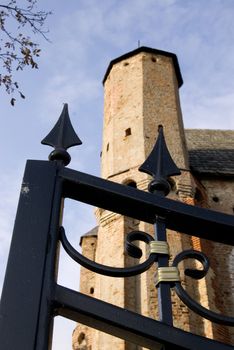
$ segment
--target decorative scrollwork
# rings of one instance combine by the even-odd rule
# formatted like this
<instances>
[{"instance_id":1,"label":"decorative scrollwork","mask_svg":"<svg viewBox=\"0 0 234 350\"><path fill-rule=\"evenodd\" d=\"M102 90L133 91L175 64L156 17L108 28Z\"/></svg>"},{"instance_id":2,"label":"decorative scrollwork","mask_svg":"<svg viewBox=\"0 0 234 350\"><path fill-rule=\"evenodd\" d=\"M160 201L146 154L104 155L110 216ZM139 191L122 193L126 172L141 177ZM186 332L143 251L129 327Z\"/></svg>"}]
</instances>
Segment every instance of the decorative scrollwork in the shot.
<instances>
[{"instance_id":1,"label":"decorative scrollwork","mask_svg":"<svg viewBox=\"0 0 234 350\"><path fill-rule=\"evenodd\" d=\"M133 231L129 233L128 233L126 237L125 249L129 256L136 258L141 258L142 256L142 250L131 242L138 241L142 241L148 244L152 241L154 240L153 237L146 233L142 231Z\"/></svg>"},{"instance_id":2,"label":"decorative scrollwork","mask_svg":"<svg viewBox=\"0 0 234 350\"><path fill-rule=\"evenodd\" d=\"M121 268L113 267L100 264L89 259L84 256L71 246L66 236L64 228L60 226L60 239L64 249L70 257L84 267L92 271L103 275L115 277L127 277L134 276L140 274L144 272L150 268L157 258L156 254L150 254L148 258L142 263L131 267ZM147 244L153 240L153 237L146 233L141 231L134 231L128 234L126 244L126 249L129 255L136 258L140 258L142 256L142 252L140 248L134 245L132 242L137 240L145 242Z\"/></svg>"},{"instance_id":3,"label":"decorative scrollwork","mask_svg":"<svg viewBox=\"0 0 234 350\"><path fill-rule=\"evenodd\" d=\"M175 290L178 296L183 302L189 308L201 316L213 322L229 326L234 326L234 317L225 316L212 311L204 307L191 298L187 292L185 291L180 282L175 282ZM201 252L193 250L187 250L178 254L175 258L172 265L173 266L177 267L179 263L186 259L191 258L195 259L201 262L203 266L203 270L190 269L186 269L185 272L186 275L195 279L200 279L205 277L209 269L209 261L205 254Z\"/></svg>"},{"instance_id":4,"label":"decorative scrollwork","mask_svg":"<svg viewBox=\"0 0 234 350\"><path fill-rule=\"evenodd\" d=\"M104 275L114 277L128 277L137 275L142 273L149 269L158 258L158 253L151 252L148 258L142 263L134 266L122 268L108 266L97 263L87 258L74 249L67 239L64 228L60 226L60 239L64 249L70 257L84 267L94 272ZM234 326L234 317L225 316L207 309L192 299L182 286L180 281L176 281L173 277L173 282L170 287L174 287L178 296L183 302L189 308L201 316L213 322L229 326ZM191 269L185 269L185 275L197 280L205 277L209 269L209 261L205 254L201 252L193 250L187 250L178 254L174 259L172 264L172 268L178 268L178 264L184 260L191 258L200 261L203 267L203 270ZM142 231L133 231L127 235L125 249L129 255L135 258L140 258L142 255L142 250L133 243L135 241L141 241L147 244L154 241L153 237Z\"/></svg>"}]
</instances>

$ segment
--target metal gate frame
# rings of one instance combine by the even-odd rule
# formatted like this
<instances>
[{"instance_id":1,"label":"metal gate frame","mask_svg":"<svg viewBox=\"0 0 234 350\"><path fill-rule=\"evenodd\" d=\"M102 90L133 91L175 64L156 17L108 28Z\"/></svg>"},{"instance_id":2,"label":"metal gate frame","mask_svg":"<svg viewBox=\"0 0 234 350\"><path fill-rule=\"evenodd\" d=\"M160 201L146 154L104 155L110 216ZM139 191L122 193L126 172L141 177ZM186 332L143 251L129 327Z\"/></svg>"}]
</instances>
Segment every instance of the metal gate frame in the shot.
<instances>
[{"instance_id":1,"label":"metal gate frame","mask_svg":"<svg viewBox=\"0 0 234 350\"><path fill-rule=\"evenodd\" d=\"M65 167L71 159L66 149L81 143L70 122L67 105L65 105L62 113L54 128L42 142L55 148L49 156L50 161L27 160L16 218L0 306L0 347L5 350L47 350L51 348L53 323L54 316L60 315L70 319L150 349L167 349L232 350L232 346L189 333L173 327L171 308L170 289L174 288L177 294L186 305L202 316L214 322L234 326L234 317L222 316L206 309L192 300L182 287L177 274L177 264L188 257L199 260L203 266L203 271L188 270L184 272L191 277L199 279L205 276L209 267L208 259L203 253L191 250L180 253L175 259L171 267L168 266L168 253L166 249L166 227L178 232L234 246L234 220L233 216L189 205L165 198L169 190L168 176L180 174L167 149L163 135L163 129L159 128L159 136L152 153L139 170L152 174L153 179L149 185L149 193L73 170ZM150 254L144 263L128 268L112 268L95 263L82 256L71 246L66 237L65 230L61 225L61 215L64 198L69 198L153 224L155 228L155 239L143 232L138 231L130 233L127 238L126 249L130 255L139 257L142 252L131 242L141 240L150 245ZM158 290L160 321L154 320L74 291L57 284L58 249L61 242L68 254L76 261L95 272L118 277L132 276L144 272L155 262L161 274L158 280ZM164 245L161 252L157 242ZM171 274L168 281L164 272Z\"/></svg>"}]
</instances>

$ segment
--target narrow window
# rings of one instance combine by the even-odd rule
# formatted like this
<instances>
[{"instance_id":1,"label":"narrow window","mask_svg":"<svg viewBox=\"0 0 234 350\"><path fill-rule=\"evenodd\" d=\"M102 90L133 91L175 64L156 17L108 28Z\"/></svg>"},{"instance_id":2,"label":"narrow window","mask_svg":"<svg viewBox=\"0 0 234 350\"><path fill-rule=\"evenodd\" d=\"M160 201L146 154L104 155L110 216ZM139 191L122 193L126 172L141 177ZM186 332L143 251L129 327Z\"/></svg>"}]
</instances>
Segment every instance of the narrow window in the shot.
<instances>
[{"instance_id":1,"label":"narrow window","mask_svg":"<svg viewBox=\"0 0 234 350\"><path fill-rule=\"evenodd\" d=\"M82 332L81 332L78 337L78 344L81 344L85 339L85 334Z\"/></svg>"},{"instance_id":2,"label":"narrow window","mask_svg":"<svg viewBox=\"0 0 234 350\"><path fill-rule=\"evenodd\" d=\"M92 286L90 289L90 294L94 294L94 288Z\"/></svg>"},{"instance_id":3,"label":"narrow window","mask_svg":"<svg viewBox=\"0 0 234 350\"><path fill-rule=\"evenodd\" d=\"M126 137L131 135L131 128L127 128L125 131L125 135Z\"/></svg>"},{"instance_id":4,"label":"narrow window","mask_svg":"<svg viewBox=\"0 0 234 350\"><path fill-rule=\"evenodd\" d=\"M108 142L106 149L107 152L109 149L109 144Z\"/></svg>"}]
</instances>

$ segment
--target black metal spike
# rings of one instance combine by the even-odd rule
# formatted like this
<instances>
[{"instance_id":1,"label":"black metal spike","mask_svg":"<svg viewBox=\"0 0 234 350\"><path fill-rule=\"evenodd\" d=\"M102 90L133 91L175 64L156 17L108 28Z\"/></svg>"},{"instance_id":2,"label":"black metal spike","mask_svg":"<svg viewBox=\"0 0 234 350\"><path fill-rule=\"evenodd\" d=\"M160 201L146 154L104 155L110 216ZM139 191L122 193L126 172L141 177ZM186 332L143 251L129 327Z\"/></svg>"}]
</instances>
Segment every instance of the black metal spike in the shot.
<instances>
[{"instance_id":1,"label":"black metal spike","mask_svg":"<svg viewBox=\"0 0 234 350\"><path fill-rule=\"evenodd\" d=\"M69 104L65 103L61 114L57 122L53 128L50 132L41 142L42 144L47 145L54 147L54 151L51 152L49 156L49 160L62 160L65 165L69 164L71 159L69 154L66 150L70 147L82 144L73 127L70 120L68 110L68 105Z\"/></svg>"},{"instance_id":2,"label":"black metal spike","mask_svg":"<svg viewBox=\"0 0 234 350\"><path fill-rule=\"evenodd\" d=\"M140 166L139 171L147 173L155 179L149 184L149 192L163 192L164 195L167 195L170 191L170 185L167 180L169 176L181 175L180 171L174 162L168 150L165 140L162 126L159 126L158 130L159 134L155 145L153 149L148 157L142 165Z\"/></svg>"}]
</instances>

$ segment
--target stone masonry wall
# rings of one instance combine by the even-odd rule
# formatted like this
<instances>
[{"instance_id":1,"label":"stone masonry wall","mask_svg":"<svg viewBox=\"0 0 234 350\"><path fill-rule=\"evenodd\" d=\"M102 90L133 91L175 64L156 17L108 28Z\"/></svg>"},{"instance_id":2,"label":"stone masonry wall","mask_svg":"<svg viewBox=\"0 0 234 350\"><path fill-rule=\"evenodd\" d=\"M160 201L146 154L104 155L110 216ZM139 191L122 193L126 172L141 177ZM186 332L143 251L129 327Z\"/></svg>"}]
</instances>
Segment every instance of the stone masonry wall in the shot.
<instances>
[{"instance_id":1,"label":"stone masonry wall","mask_svg":"<svg viewBox=\"0 0 234 350\"><path fill-rule=\"evenodd\" d=\"M233 275L234 267L234 248L228 245L202 240L202 250L209 257L211 266L210 271L210 280L208 293L209 299L209 307L213 310L222 314L231 316L234 315L234 273ZM207 198L207 207L211 209L229 214L233 214L234 201L233 197L234 189L234 179L222 178L217 179L213 178L205 178L201 180L202 185L206 188ZM214 324L211 325L214 339L233 344L234 340L234 331L233 327L228 327ZM201 298L201 303L204 297L204 293Z\"/></svg>"}]
</instances>

